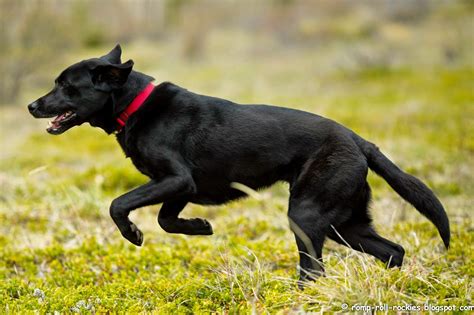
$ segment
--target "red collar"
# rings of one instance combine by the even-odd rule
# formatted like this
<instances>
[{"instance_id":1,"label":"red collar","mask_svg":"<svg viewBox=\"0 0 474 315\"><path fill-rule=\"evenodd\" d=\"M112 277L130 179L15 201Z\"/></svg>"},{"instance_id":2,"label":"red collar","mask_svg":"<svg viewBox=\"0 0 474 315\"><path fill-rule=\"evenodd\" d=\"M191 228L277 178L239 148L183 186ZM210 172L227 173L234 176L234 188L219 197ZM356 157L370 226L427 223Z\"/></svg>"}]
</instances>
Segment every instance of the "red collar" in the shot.
<instances>
[{"instance_id":1,"label":"red collar","mask_svg":"<svg viewBox=\"0 0 474 315\"><path fill-rule=\"evenodd\" d=\"M119 131L125 126L126 122L131 115L138 110L152 92L155 86L151 83L149 83L134 99L127 107L116 119L118 124L117 131Z\"/></svg>"}]
</instances>

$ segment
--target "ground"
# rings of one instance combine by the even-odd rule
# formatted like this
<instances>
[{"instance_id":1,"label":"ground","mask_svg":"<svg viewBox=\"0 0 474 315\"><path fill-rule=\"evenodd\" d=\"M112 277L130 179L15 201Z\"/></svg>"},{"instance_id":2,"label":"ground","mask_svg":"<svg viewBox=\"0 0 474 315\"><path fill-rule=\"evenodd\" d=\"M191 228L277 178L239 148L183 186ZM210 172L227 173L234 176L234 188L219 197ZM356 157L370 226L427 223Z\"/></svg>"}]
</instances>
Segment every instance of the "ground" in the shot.
<instances>
[{"instance_id":1,"label":"ground","mask_svg":"<svg viewBox=\"0 0 474 315\"><path fill-rule=\"evenodd\" d=\"M445 250L434 226L391 190L385 182L373 174L368 175L374 196L371 208L377 230L385 237L402 245L407 252L402 268L388 269L373 258L327 241L324 252L327 273L302 291L297 288L297 249L287 221L287 185L283 184L255 193L251 197L222 206L204 207L190 204L182 214L186 217L204 217L213 224L215 235L207 237L167 234L159 228L156 219L159 205L134 211L132 217L145 234L145 244L137 248L122 238L108 214L108 208L113 198L146 181L124 156L114 138L85 124L60 136L50 136L45 131L46 121L33 120L26 111L26 102L42 95L46 90L32 90L25 98L25 106L2 108L0 112L2 145L0 180L2 187L0 208L0 312L69 312L142 311L192 313L282 312L360 310L362 306L423 307L426 302L433 307L472 305L474 266L474 225L472 219L474 207L474 137L474 96L472 80L474 72L472 64L438 65L377 65L361 68L315 61L311 51L288 51L272 54L270 58L245 58L233 51L200 62L172 60L172 52L141 43L124 46L124 59L133 58L137 68L155 76L158 82L169 80L196 92L231 99L240 103L267 103L307 110L336 120L378 145L385 154L406 171L420 178L432 188L444 205L451 221L452 236L451 249ZM102 48L96 51L86 50L71 56L71 61L104 53ZM325 53L337 51L338 47L326 47Z\"/></svg>"}]
</instances>

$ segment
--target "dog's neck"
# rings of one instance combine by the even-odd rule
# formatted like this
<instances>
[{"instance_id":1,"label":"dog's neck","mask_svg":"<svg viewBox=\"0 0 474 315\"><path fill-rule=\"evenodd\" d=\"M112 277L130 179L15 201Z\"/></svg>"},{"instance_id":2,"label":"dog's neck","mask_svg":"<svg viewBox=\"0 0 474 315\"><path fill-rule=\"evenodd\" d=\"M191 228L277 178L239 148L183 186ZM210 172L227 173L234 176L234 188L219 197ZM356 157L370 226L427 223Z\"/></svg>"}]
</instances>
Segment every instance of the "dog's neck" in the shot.
<instances>
[{"instance_id":1,"label":"dog's neck","mask_svg":"<svg viewBox=\"0 0 474 315\"><path fill-rule=\"evenodd\" d=\"M126 82L122 88L114 91L111 96L113 104L114 115L114 119L122 112L127 108L127 107L135 98L154 78L139 72L132 71L128 77Z\"/></svg>"},{"instance_id":2,"label":"dog's neck","mask_svg":"<svg viewBox=\"0 0 474 315\"><path fill-rule=\"evenodd\" d=\"M135 71L131 71L126 82L123 87L112 92L111 95L103 109L94 119L90 121L91 125L103 129L106 133L111 134L117 130L117 123L116 119L127 107L135 98L154 78L145 74Z\"/></svg>"}]
</instances>

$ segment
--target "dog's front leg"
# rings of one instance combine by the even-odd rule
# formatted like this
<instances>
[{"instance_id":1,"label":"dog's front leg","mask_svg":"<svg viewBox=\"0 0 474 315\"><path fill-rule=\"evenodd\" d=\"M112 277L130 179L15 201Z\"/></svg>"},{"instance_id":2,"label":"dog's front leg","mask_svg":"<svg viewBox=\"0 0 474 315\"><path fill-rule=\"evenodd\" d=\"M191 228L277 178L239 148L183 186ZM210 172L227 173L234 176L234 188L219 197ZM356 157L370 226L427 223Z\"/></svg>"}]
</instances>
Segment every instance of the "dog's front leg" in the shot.
<instances>
[{"instance_id":1,"label":"dog's front leg","mask_svg":"<svg viewBox=\"0 0 474 315\"><path fill-rule=\"evenodd\" d=\"M167 200L179 198L185 198L194 194L196 189L194 182L190 176L174 176L167 177L160 181L152 180L146 184L135 189L113 200L110 209L110 214L123 236L132 243L139 246L143 243L143 234L134 223L129 220L128 216L131 211L141 207L161 203Z\"/></svg>"},{"instance_id":2,"label":"dog's front leg","mask_svg":"<svg viewBox=\"0 0 474 315\"><path fill-rule=\"evenodd\" d=\"M159 225L168 233L174 233L190 235L213 235L213 230L211 224L207 220L199 218L195 218L189 219L178 218L178 214L183 210L187 203L187 201L172 200L174 201L164 202L161 209L159 213L158 220Z\"/></svg>"}]
</instances>

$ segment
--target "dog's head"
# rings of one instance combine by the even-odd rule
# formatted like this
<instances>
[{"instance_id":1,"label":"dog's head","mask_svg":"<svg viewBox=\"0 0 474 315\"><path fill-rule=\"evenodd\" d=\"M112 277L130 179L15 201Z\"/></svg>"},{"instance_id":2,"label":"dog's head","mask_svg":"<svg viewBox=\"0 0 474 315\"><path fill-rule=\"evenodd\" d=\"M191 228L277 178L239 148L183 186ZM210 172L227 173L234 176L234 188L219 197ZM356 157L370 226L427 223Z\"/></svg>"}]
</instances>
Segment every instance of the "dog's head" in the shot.
<instances>
[{"instance_id":1,"label":"dog's head","mask_svg":"<svg viewBox=\"0 0 474 315\"><path fill-rule=\"evenodd\" d=\"M57 135L62 133L74 126L79 125L85 122L93 123L100 115L104 115L104 110L111 110L105 108L113 92L121 88L127 80L133 66L133 61L131 60L121 64L121 47L118 45L107 54L99 58L87 59L72 65L66 69L56 78L54 87L49 93L28 105L29 112L36 118L48 118L55 117L51 122L47 130L49 133Z\"/></svg>"}]
</instances>

